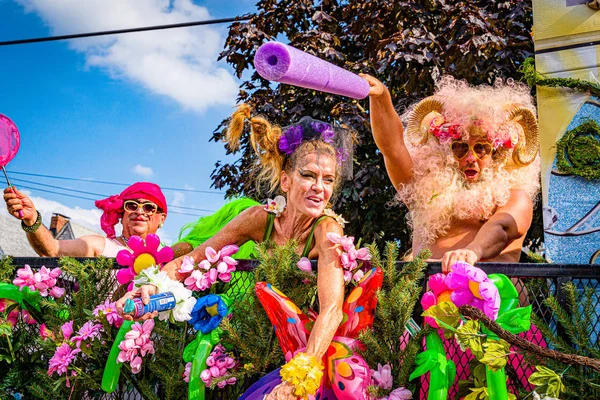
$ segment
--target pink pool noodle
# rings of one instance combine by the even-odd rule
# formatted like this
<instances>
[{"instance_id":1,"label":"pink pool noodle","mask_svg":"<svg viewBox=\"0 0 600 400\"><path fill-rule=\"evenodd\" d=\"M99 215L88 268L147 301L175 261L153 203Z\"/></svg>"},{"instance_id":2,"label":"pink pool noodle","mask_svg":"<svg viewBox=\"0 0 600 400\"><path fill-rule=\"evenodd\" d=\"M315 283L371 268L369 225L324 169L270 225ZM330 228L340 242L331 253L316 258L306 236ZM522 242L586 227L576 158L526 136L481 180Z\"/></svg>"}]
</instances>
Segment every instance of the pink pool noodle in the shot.
<instances>
[{"instance_id":1,"label":"pink pool noodle","mask_svg":"<svg viewBox=\"0 0 600 400\"><path fill-rule=\"evenodd\" d=\"M254 58L254 65L258 73L265 79L301 87L359 99L367 98L369 91L369 85L367 81L355 74L309 54L279 42L269 42L264 44L258 49Z\"/></svg>"}]
</instances>

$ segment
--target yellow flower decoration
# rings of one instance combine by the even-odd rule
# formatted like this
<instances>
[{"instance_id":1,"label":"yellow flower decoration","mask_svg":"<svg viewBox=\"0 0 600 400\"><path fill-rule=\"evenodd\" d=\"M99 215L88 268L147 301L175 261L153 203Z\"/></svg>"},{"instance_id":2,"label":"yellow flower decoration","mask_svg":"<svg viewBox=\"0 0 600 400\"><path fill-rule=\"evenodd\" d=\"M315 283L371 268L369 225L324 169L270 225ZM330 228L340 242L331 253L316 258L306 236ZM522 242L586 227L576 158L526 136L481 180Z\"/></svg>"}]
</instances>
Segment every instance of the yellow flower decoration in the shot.
<instances>
[{"instance_id":1,"label":"yellow flower decoration","mask_svg":"<svg viewBox=\"0 0 600 400\"><path fill-rule=\"evenodd\" d=\"M323 366L314 356L310 356L302 352L297 354L286 364L281 369L280 374L283 380L288 382L295 386L294 394L300 398L307 399L309 395L314 395L321 384Z\"/></svg>"}]
</instances>

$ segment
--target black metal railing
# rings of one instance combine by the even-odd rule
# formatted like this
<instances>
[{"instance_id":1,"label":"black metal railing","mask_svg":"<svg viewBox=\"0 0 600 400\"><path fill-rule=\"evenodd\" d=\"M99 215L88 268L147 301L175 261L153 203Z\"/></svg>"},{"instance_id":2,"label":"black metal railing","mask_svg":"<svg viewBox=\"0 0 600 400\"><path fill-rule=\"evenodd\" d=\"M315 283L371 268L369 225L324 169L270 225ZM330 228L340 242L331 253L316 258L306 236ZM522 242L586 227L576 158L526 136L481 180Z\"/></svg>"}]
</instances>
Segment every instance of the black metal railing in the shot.
<instances>
[{"instance_id":1,"label":"black metal railing","mask_svg":"<svg viewBox=\"0 0 600 400\"><path fill-rule=\"evenodd\" d=\"M531 304L533 312L556 333L560 333L560 327L552 313L543 301L550 296L555 296L560 304L566 304L567 300L563 291L563 285L571 281L581 292L586 288L593 288L595 299L594 315L589 318L592 322L590 340L592 346L600 346L600 269L598 265L586 264L535 264L513 263L483 263L476 265L489 274L496 273L504 274L513 279L519 292L522 305ZM517 354L510 357L507 367L507 374L509 378L509 388L513 393L517 393L517 389L530 388L527 379L535 368ZM453 360L457 367L457 376L455 381L468 379L469 374L469 362L472 358L461 351L455 341L444 341L448 358ZM238 287L240 293L247 291L254 278L250 272L257 266L257 260L240 260L237 269L234 288ZM59 258L28 258L12 258L12 265L18 268L27 264L34 270L44 265L50 268L59 267ZM140 395L133 389L120 388L115 394L103 396L104 399L140 399ZM520 335L541 346L547 346L546 341L539 330L534 327L530 331ZM428 377L423 377L418 385L419 395L414 398L427 399ZM433 262L428 265L427 275L441 272L441 264ZM415 310L415 320L421 323L421 310L418 304ZM448 398L453 398L458 389L456 383L450 390ZM397 268L402 269L405 263L400 261ZM88 259L76 259L83 262ZM427 284L424 280L423 287Z\"/></svg>"}]
</instances>

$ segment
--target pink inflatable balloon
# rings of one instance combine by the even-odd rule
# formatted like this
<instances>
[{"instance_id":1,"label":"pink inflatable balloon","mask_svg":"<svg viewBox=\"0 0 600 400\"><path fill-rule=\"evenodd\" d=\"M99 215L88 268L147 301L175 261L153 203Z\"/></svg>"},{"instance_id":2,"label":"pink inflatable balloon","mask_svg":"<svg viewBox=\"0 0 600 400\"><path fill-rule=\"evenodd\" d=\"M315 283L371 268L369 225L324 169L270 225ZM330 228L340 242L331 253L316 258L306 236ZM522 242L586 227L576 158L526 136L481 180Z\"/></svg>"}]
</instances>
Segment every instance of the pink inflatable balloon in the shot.
<instances>
[{"instance_id":1,"label":"pink inflatable balloon","mask_svg":"<svg viewBox=\"0 0 600 400\"><path fill-rule=\"evenodd\" d=\"M20 146L20 134L14 122L4 115L0 113L0 167L4 167L14 158L18 151Z\"/></svg>"}]
</instances>

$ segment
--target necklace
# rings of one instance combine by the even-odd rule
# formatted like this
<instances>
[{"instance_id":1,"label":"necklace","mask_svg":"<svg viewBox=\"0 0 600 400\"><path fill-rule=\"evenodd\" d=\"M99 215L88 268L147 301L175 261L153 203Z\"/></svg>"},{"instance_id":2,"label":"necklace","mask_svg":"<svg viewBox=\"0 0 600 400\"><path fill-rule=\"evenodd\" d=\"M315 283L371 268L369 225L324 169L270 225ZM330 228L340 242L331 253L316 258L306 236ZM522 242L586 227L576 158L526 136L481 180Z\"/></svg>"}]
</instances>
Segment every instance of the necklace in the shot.
<instances>
[{"instance_id":1,"label":"necklace","mask_svg":"<svg viewBox=\"0 0 600 400\"><path fill-rule=\"evenodd\" d=\"M128 238L123 235L121 235L121 239L122 239L125 245L125 247L129 248L128 243Z\"/></svg>"}]
</instances>

